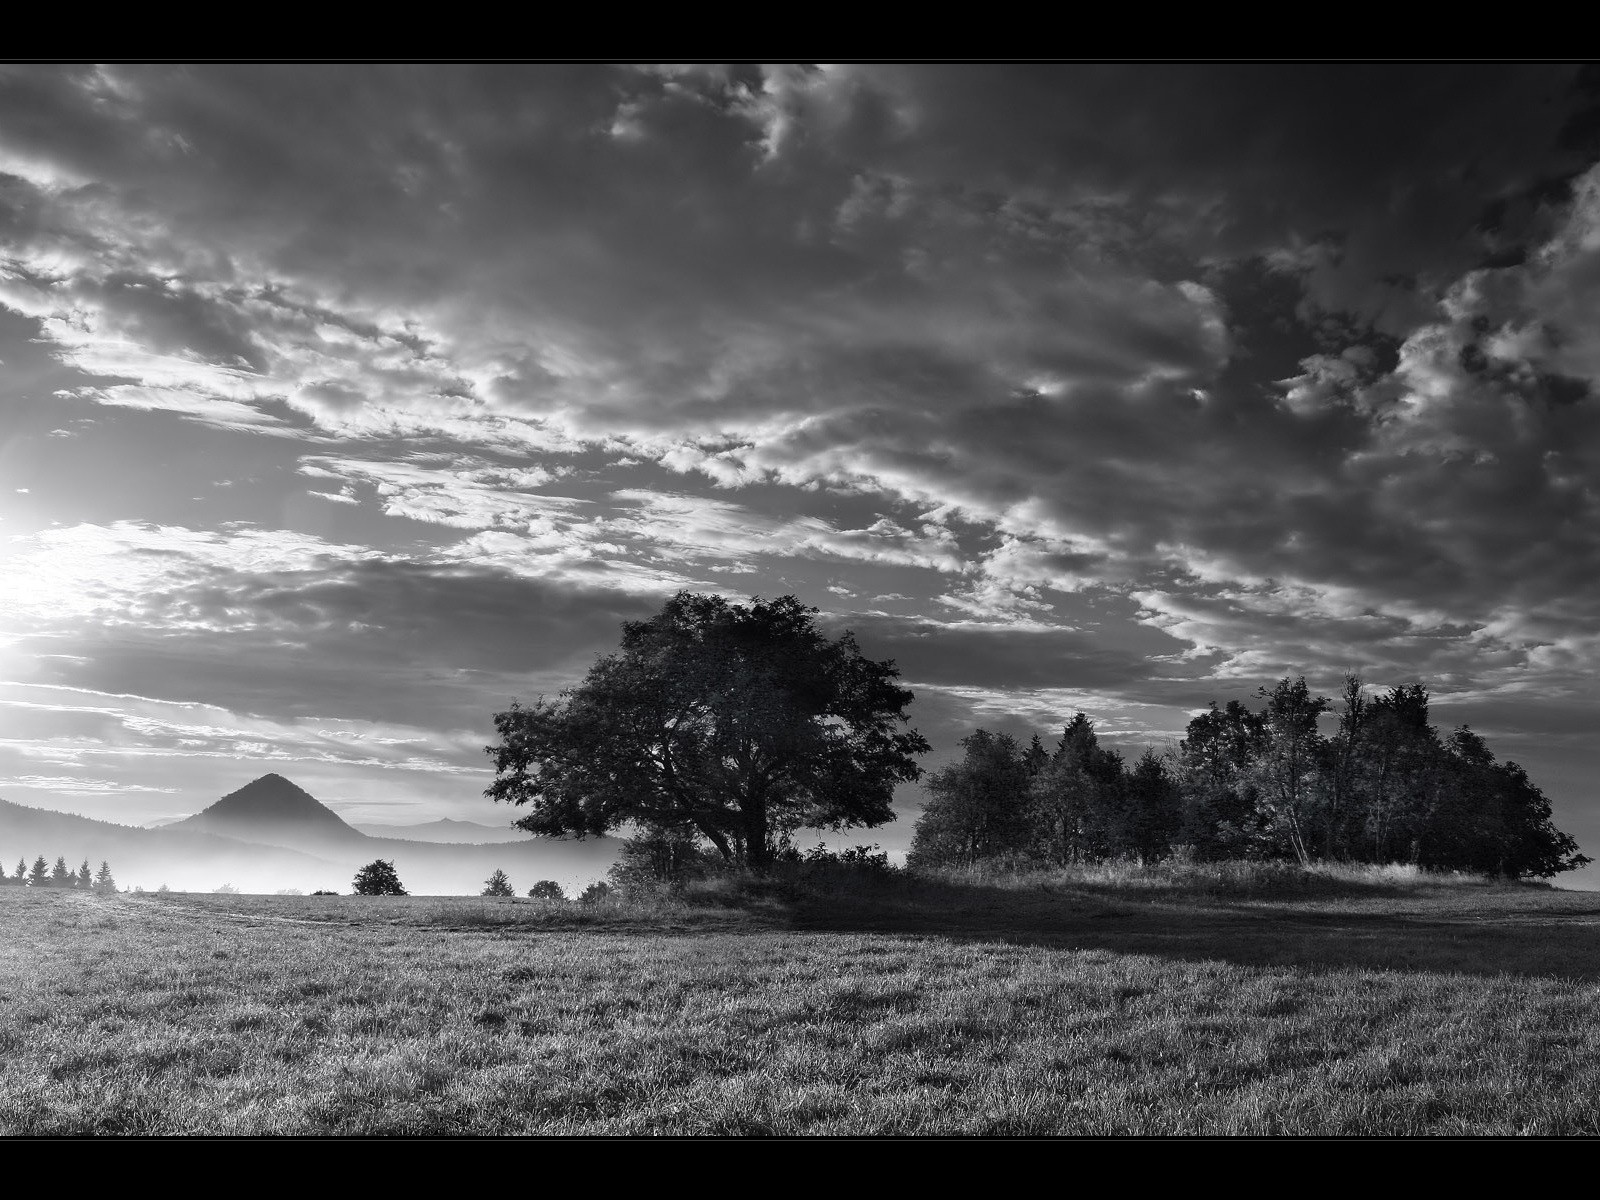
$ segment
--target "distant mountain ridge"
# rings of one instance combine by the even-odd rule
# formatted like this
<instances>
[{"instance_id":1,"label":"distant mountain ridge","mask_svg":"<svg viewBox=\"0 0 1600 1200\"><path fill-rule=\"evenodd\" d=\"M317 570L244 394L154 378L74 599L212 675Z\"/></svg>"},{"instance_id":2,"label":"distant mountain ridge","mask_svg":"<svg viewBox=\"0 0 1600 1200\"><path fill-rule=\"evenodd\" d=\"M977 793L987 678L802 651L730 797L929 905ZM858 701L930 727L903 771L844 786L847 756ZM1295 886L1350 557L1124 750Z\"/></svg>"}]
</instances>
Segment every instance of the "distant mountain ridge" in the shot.
<instances>
[{"instance_id":1,"label":"distant mountain ridge","mask_svg":"<svg viewBox=\"0 0 1600 1200\"><path fill-rule=\"evenodd\" d=\"M507 827L491 826L478 822L445 818L432 821L405 825L368 823L355 824L354 828L369 836L387 839L410 840L450 844L482 844L519 842L526 841L530 835L525 832Z\"/></svg>"}]
</instances>

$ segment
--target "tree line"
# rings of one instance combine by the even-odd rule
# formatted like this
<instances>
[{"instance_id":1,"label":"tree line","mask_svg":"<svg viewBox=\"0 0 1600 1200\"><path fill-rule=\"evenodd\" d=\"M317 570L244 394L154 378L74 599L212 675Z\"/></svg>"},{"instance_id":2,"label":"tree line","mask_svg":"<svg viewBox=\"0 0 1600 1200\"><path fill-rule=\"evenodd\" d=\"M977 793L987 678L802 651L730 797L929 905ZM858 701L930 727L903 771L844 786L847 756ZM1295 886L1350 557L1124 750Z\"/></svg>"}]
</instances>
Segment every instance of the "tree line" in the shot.
<instances>
[{"instance_id":1,"label":"tree line","mask_svg":"<svg viewBox=\"0 0 1600 1200\"><path fill-rule=\"evenodd\" d=\"M8 876L0 869L0 886L25 886L39 888L47 887L89 890L107 893L116 893L117 887L108 863L103 860L98 872L92 873L87 858L75 871L68 866L64 856L58 856L53 866L49 865L43 855L39 855L30 868L24 858L19 858L12 874Z\"/></svg>"},{"instance_id":2,"label":"tree line","mask_svg":"<svg viewBox=\"0 0 1600 1200\"><path fill-rule=\"evenodd\" d=\"M1313 693L1302 677L1257 690L1258 707L1234 700L1194 717L1176 752L1147 752L1130 766L1118 752L1101 746L1090 718L1078 712L1054 747L981 729L962 741L964 758L932 776L910 856L913 866L1003 858L1052 863L1134 856L1156 860L1183 848L1197 856L1413 863L1423 867L1545 878L1592 861L1552 823L1550 803L1515 762L1499 762L1481 737L1464 725L1445 735L1429 722L1429 690L1419 682L1372 695L1350 674L1339 703ZM516 825L537 835L586 837L631 827L653 839L645 866L657 875L708 846L721 864L764 871L783 859L797 830L878 826L891 819L894 787L924 776L914 759L930 749L905 714L912 697L893 662L867 660L848 631L830 639L817 626L818 611L790 596L738 605L716 596L679 592L652 619L624 623L620 651L599 658L582 683L557 697L494 714L499 743L486 747L497 772L485 795L529 810Z\"/></svg>"},{"instance_id":3,"label":"tree line","mask_svg":"<svg viewBox=\"0 0 1600 1200\"><path fill-rule=\"evenodd\" d=\"M1357 675L1346 675L1339 703L1313 693L1302 676L1258 689L1259 708L1234 700L1192 718L1175 754L1147 751L1130 767L1118 751L1101 746L1091 719L1078 711L1051 749L1036 734L1026 746L1010 735L980 729L962 741L965 756L928 779L929 801L917 825L908 861L912 866L945 866L997 859L1049 865L1132 856L1155 861L1183 848L1198 857L1414 864L1429 869L1544 878L1590 863L1571 837L1553 827L1550 802L1516 762L1498 762L1482 737L1463 724L1445 736L1429 721L1429 691L1420 682L1369 696ZM1336 716L1336 728L1326 736L1320 727L1324 713Z\"/></svg>"}]
</instances>

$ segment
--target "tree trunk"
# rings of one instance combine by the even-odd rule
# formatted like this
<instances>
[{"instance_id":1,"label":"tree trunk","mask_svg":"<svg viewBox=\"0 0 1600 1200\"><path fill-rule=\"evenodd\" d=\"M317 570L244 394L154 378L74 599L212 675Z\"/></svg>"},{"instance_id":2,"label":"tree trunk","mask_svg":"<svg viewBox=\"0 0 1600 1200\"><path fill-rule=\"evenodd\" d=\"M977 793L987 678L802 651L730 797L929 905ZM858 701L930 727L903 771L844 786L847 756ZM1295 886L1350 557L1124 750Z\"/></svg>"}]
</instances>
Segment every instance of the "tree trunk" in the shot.
<instances>
[{"instance_id":1,"label":"tree trunk","mask_svg":"<svg viewBox=\"0 0 1600 1200\"><path fill-rule=\"evenodd\" d=\"M767 835L767 814L764 794L754 792L747 796L741 807L745 838L746 861L751 868L759 873L764 873L770 868L772 857Z\"/></svg>"},{"instance_id":2,"label":"tree trunk","mask_svg":"<svg viewBox=\"0 0 1600 1200\"><path fill-rule=\"evenodd\" d=\"M725 862L732 862L735 856L732 848L726 837L711 824L696 818L693 822L703 835L709 840L722 856Z\"/></svg>"}]
</instances>

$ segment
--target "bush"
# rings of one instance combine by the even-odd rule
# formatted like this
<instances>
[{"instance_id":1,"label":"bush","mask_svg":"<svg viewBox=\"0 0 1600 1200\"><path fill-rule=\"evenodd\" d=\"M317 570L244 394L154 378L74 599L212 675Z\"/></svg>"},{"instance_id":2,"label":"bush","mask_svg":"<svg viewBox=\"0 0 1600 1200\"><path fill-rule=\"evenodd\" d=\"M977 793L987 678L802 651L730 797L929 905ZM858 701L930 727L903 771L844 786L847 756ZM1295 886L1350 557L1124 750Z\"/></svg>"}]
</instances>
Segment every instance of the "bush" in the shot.
<instances>
[{"instance_id":1,"label":"bush","mask_svg":"<svg viewBox=\"0 0 1600 1200\"><path fill-rule=\"evenodd\" d=\"M586 905L594 905L608 898L613 892L612 886L603 881L597 881L590 884L578 897L578 903Z\"/></svg>"},{"instance_id":2,"label":"bush","mask_svg":"<svg viewBox=\"0 0 1600 1200\"><path fill-rule=\"evenodd\" d=\"M689 880L705 878L717 864L715 855L703 849L697 836L684 829L653 829L624 841L621 852L608 874L610 884L625 896L647 895L663 888L677 886Z\"/></svg>"},{"instance_id":3,"label":"bush","mask_svg":"<svg viewBox=\"0 0 1600 1200\"><path fill-rule=\"evenodd\" d=\"M336 896L341 894L334 890L320 889L312 891L311 895L316 896Z\"/></svg>"},{"instance_id":4,"label":"bush","mask_svg":"<svg viewBox=\"0 0 1600 1200\"><path fill-rule=\"evenodd\" d=\"M565 902L567 898L560 884L552 880L540 880L526 893L530 898L550 901Z\"/></svg>"},{"instance_id":5,"label":"bush","mask_svg":"<svg viewBox=\"0 0 1600 1200\"><path fill-rule=\"evenodd\" d=\"M808 867L838 868L878 873L891 871L887 852L875 844L868 846L855 846L836 853L828 850L825 844L819 844L806 853L801 861Z\"/></svg>"}]
</instances>

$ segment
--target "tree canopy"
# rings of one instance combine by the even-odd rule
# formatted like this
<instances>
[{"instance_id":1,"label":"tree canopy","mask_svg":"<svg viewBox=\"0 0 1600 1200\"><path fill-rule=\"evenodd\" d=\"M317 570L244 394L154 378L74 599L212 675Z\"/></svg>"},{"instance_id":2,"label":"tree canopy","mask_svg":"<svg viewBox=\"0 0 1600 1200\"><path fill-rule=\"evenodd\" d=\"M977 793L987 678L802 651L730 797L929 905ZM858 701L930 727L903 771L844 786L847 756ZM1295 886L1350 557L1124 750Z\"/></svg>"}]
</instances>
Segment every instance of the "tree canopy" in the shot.
<instances>
[{"instance_id":1,"label":"tree canopy","mask_svg":"<svg viewBox=\"0 0 1600 1200\"><path fill-rule=\"evenodd\" d=\"M630 822L649 828L690 830L710 843L724 859L764 869L788 832L801 827L840 829L891 821L894 785L921 776L914 757L930 749L904 716L913 693L897 685L895 664L865 659L850 632L831 640L816 627L816 610L790 596L738 605L717 596L680 592L649 620L625 623L619 652L599 658L582 683L551 703L518 704L494 717L500 743L487 748L497 775L486 796L531 809L517 826L540 835L598 836Z\"/></svg>"}]
</instances>

